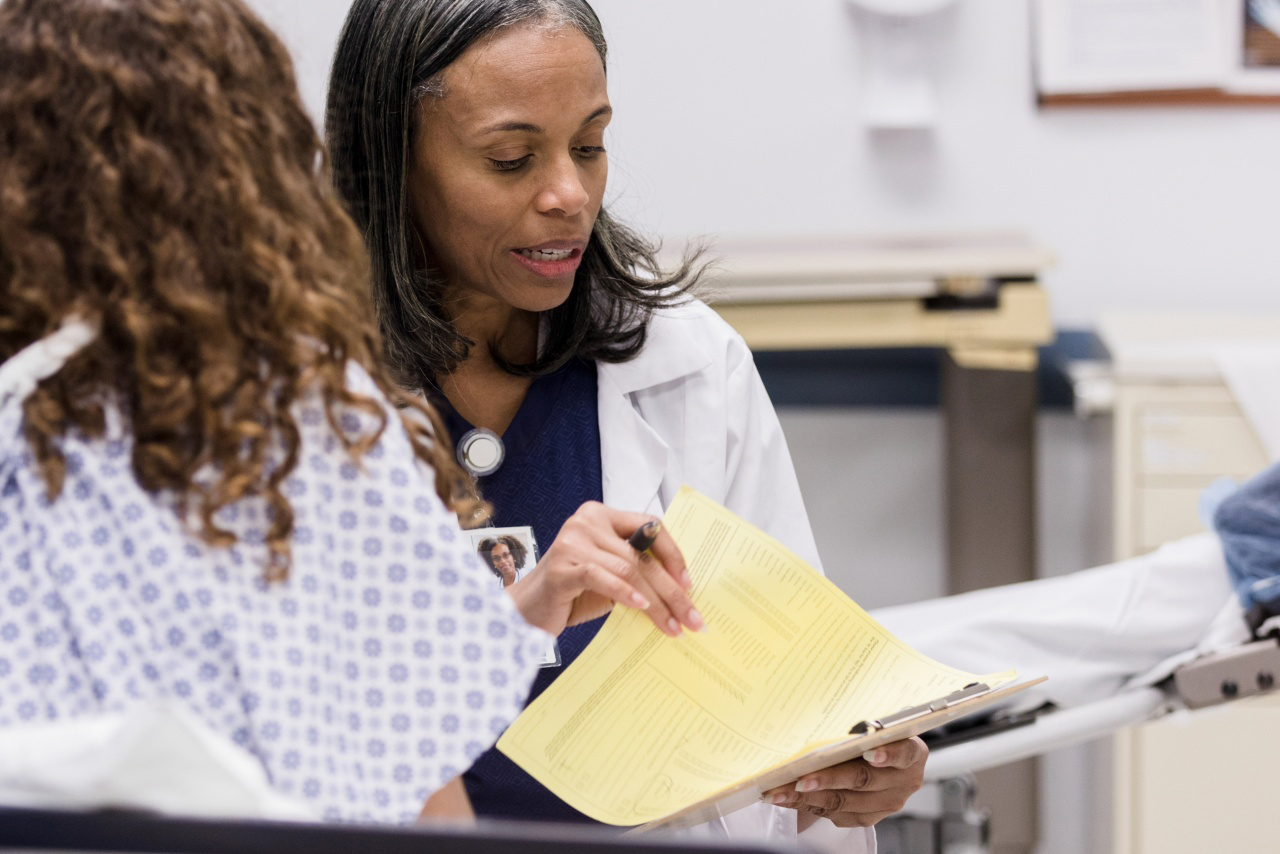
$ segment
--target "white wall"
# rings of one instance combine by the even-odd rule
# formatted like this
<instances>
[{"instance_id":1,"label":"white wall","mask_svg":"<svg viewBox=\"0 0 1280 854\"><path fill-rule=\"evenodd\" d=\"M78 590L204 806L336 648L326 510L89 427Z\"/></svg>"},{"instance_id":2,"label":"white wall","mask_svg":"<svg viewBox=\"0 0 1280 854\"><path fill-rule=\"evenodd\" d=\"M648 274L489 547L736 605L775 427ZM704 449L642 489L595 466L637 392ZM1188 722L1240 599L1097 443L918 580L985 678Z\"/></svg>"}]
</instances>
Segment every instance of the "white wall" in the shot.
<instances>
[{"instance_id":1,"label":"white wall","mask_svg":"<svg viewBox=\"0 0 1280 854\"><path fill-rule=\"evenodd\" d=\"M844 0L602 0L595 4L612 38L611 92L617 111L613 147L638 220L663 233L755 233L1009 226L1025 229L1060 254L1061 266L1047 277L1060 325L1088 324L1106 307L1124 305L1280 307L1280 241L1267 210L1280 195L1280 108L1038 110L1033 102L1028 1L962 0L954 11L950 46L938 60L943 72L941 120L934 134L869 133L860 125L857 28Z\"/></svg>"}]
</instances>

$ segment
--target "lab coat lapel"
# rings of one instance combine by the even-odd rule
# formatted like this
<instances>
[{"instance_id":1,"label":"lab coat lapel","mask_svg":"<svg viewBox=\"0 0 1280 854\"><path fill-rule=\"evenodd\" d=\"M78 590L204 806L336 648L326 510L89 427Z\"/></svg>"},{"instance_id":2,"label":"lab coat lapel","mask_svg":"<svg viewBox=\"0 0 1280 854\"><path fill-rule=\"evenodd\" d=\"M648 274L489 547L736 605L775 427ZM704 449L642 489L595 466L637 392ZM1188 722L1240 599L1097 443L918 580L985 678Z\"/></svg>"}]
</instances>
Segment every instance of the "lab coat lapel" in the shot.
<instances>
[{"instance_id":1,"label":"lab coat lapel","mask_svg":"<svg viewBox=\"0 0 1280 854\"><path fill-rule=\"evenodd\" d=\"M604 503L617 509L661 515L663 511L659 490L667 467L670 450L666 443L641 416L634 406L629 395L618 386L613 373L602 369L599 373L598 415L601 434L601 456Z\"/></svg>"},{"instance_id":2,"label":"lab coat lapel","mask_svg":"<svg viewBox=\"0 0 1280 854\"><path fill-rule=\"evenodd\" d=\"M700 315L710 311L698 302L657 311L649 325L646 343L638 357L622 363L598 362L598 408L601 437L601 456L605 504L621 509L661 515L664 511L663 498L670 500L680 485L681 473L672 471L673 464L679 464L687 455L683 429L686 403L684 397L687 379L710 366L713 357L697 334ZM646 419L645 402L656 410L647 414L661 417L657 426ZM657 389L667 389L660 402L652 399ZM666 484L670 494L663 497L662 488L669 474L672 482Z\"/></svg>"}]
</instances>

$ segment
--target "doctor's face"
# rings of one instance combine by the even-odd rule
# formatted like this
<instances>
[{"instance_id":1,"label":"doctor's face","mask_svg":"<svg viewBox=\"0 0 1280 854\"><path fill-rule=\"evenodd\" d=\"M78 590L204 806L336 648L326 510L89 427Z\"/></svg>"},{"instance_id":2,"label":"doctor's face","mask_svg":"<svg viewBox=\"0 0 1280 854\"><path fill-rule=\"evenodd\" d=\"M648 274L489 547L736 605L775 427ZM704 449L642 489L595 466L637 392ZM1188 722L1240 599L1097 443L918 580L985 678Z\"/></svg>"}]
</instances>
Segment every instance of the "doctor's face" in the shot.
<instances>
[{"instance_id":1,"label":"doctor's face","mask_svg":"<svg viewBox=\"0 0 1280 854\"><path fill-rule=\"evenodd\" d=\"M494 568L502 576L503 586L508 586L515 582L517 577L515 561L510 549L505 543L500 542L493 547L490 553L490 559Z\"/></svg>"},{"instance_id":2,"label":"doctor's face","mask_svg":"<svg viewBox=\"0 0 1280 854\"><path fill-rule=\"evenodd\" d=\"M537 23L501 31L471 47L442 73L443 95L423 99L409 173L409 203L428 263L445 277L447 299L486 297L519 309L536 312L553 308L567 299L601 205L608 169L602 138L611 115L602 60L590 40L571 26L551 29Z\"/></svg>"}]
</instances>

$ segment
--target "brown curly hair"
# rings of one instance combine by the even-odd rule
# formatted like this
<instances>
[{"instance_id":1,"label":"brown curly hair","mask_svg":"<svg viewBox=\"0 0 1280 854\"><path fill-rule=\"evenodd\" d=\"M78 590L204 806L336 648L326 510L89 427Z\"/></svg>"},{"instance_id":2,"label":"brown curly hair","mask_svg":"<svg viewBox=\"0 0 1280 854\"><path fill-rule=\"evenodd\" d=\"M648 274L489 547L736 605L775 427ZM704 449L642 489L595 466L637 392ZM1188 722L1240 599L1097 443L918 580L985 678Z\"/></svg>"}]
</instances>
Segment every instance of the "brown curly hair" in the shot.
<instances>
[{"instance_id":1,"label":"brown curly hair","mask_svg":"<svg viewBox=\"0 0 1280 854\"><path fill-rule=\"evenodd\" d=\"M509 535L504 535L494 538L486 538L480 542L477 548L478 553L484 558L489 569L496 575L501 576L494 564L492 556L493 549L500 544L506 545L510 552L515 565L517 569L523 569L528 555L528 551L524 544L516 537Z\"/></svg>"},{"instance_id":2,"label":"brown curly hair","mask_svg":"<svg viewBox=\"0 0 1280 854\"><path fill-rule=\"evenodd\" d=\"M71 429L99 437L105 429L104 403L114 400L135 436L132 470L144 489L176 495L181 513L196 512L203 540L224 547L235 538L213 522L219 508L258 495L271 507L268 578L287 574L294 517L280 485L298 463L299 431L289 407L312 388L322 393L331 426L354 457L371 448L388 424L380 403L348 391L344 378L347 361L363 365L389 400L400 406L418 457L434 466L437 492L468 523L485 513L451 456L440 422L423 404L407 397L385 374L371 305L368 262L360 235L333 192L322 144L301 103L288 54L276 37L238 0L8 0L0 5L0 361L53 331L72 313L101 321L101 335L27 398L24 433L38 461L51 501L60 494L67 467L58 440ZM339 426L345 407L371 414L379 427L353 435ZM214 477L194 476L210 465Z\"/></svg>"}]
</instances>

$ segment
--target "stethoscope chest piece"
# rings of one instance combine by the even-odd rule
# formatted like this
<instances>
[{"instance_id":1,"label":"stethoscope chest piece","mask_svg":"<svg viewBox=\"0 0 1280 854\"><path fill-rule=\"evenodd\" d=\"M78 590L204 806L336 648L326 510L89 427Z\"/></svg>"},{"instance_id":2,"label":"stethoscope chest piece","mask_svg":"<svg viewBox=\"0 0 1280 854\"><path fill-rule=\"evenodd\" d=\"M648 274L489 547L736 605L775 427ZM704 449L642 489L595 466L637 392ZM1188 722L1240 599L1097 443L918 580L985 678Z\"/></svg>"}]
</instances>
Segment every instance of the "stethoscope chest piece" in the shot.
<instances>
[{"instance_id":1,"label":"stethoscope chest piece","mask_svg":"<svg viewBox=\"0 0 1280 854\"><path fill-rule=\"evenodd\" d=\"M473 476L479 477L491 474L501 466L505 456L505 449L501 438L491 430L484 428L474 428L462 436L457 445L457 457L460 464Z\"/></svg>"}]
</instances>

